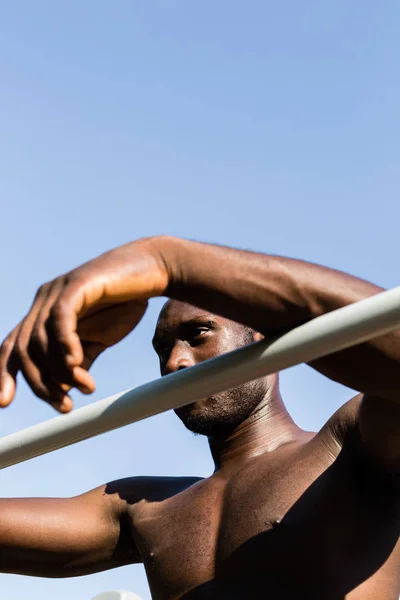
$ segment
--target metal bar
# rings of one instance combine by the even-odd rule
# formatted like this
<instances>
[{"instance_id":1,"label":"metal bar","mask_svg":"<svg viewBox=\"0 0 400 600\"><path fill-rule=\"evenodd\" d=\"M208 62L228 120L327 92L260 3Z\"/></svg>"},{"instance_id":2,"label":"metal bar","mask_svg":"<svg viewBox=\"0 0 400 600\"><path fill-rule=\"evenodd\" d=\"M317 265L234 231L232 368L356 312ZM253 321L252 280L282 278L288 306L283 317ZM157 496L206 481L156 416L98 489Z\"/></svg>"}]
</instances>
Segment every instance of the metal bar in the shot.
<instances>
[{"instance_id":1,"label":"metal bar","mask_svg":"<svg viewBox=\"0 0 400 600\"><path fill-rule=\"evenodd\" d=\"M324 315L296 328L273 341L265 340L204 362L193 367L98 401L90 405L52 419L0 439L0 469L10 466L171 409L179 407L277 371L324 356L379 336L400 327L400 286Z\"/></svg>"},{"instance_id":2,"label":"metal bar","mask_svg":"<svg viewBox=\"0 0 400 600\"><path fill-rule=\"evenodd\" d=\"M114 591L109 591L101 593L95 596L92 600L143 600L138 595L132 592L121 590L112 590Z\"/></svg>"}]
</instances>

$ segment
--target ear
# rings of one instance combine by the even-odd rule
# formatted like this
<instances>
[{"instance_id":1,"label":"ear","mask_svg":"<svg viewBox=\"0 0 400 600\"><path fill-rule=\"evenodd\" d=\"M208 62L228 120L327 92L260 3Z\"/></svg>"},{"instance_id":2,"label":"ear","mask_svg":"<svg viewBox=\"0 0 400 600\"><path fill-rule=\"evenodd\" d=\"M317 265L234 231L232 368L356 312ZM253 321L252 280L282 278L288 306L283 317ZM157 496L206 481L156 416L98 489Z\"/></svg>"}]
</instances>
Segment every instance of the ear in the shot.
<instances>
[{"instance_id":1,"label":"ear","mask_svg":"<svg viewBox=\"0 0 400 600\"><path fill-rule=\"evenodd\" d=\"M255 331L254 330L253 337L254 342L257 342L263 340L265 336L259 332Z\"/></svg>"}]
</instances>

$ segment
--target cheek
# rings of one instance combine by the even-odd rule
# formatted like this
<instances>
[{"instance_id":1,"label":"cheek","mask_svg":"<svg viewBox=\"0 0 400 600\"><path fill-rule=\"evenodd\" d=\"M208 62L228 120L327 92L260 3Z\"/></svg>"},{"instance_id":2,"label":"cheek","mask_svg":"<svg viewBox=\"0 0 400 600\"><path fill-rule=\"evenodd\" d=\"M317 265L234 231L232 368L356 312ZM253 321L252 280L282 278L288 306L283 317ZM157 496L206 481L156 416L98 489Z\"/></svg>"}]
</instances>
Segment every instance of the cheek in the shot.
<instances>
[{"instance_id":1,"label":"cheek","mask_svg":"<svg viewBox=\"0 0 400 600\"><path fill-rule=\"evenodd\" d=\"M196 361L201 361L205 360L224 354L233 350L237 348L237 344L235 344L233 340L232 341L228 335L215 335L209 337L205 342L194 349L195 353Z\"/></svg>"}]
</instances>

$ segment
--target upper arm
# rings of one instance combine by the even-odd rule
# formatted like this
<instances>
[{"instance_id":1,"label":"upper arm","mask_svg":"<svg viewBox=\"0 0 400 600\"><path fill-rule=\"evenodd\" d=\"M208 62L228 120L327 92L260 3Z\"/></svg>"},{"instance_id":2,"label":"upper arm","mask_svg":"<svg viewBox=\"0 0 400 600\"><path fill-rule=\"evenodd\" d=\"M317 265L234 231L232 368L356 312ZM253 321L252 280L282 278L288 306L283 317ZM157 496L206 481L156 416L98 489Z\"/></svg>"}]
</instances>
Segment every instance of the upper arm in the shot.
<instances>
[{"instance_id":1,"label":"upper arm","mask_svg":"<svg viewBox=\"0 0 400 600\"><path fill-rule=\"evenodd\" d=\"M379 469L384 472L393 474L400 473L400 403L385 398L375 397L363 394L359 394L342 406L329 420L321 431L319 436L332 455L336 456L345 443L356 445L358 450L367 457Z\"/></svg>"},{"instance_id":2,"label":"upper arm","mask_svg":"<svg viewBox=\"0 0 400 600\"><path fill-rule=\"evenodd\" d=\"M112 493L108 493L108 486L102 486L77 497L62 499L42 498L0 499L0 571L14 573L47 577L61 577L83 575L112 568L141 560L132 546L132 540L127 541L127 532L124 526L126 513L124 501L118 491L118 485L114 484Z\"/></svg>"},{"instance_id":3,"label":"upper arm","mask_svg":"<svg viewBox=\"0 0 400 600\"><path fill-rule=\"evenodd\" d=\"M361 400L358 413L358 426L361 444L372 458L383 471L390 473L400 473L400 402L389 399L364 395Z\"/></svg>"}]
</instances>

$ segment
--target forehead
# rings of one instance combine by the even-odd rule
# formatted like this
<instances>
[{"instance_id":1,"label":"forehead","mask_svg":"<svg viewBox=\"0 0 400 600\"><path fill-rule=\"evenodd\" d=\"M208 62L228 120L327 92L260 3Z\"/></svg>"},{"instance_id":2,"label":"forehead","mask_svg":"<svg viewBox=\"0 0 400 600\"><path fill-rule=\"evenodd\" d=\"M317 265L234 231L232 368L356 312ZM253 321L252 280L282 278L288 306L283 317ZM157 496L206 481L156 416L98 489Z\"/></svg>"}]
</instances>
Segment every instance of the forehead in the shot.
<instances>
[{"instance_id":1,"label":"forehead","mask_svg":"<svg viewBox=\"0 0 400 600\"><path fill-rule=\"evenodd\" d=\"M159 316L156 327L156 334L164 332L170 332L176 330L181 325L193 321L215 321L227 323L230 322L226 319L209 312L186 303L175 300L169 300L163 307Z\"/></svg>"}]
</instances>

